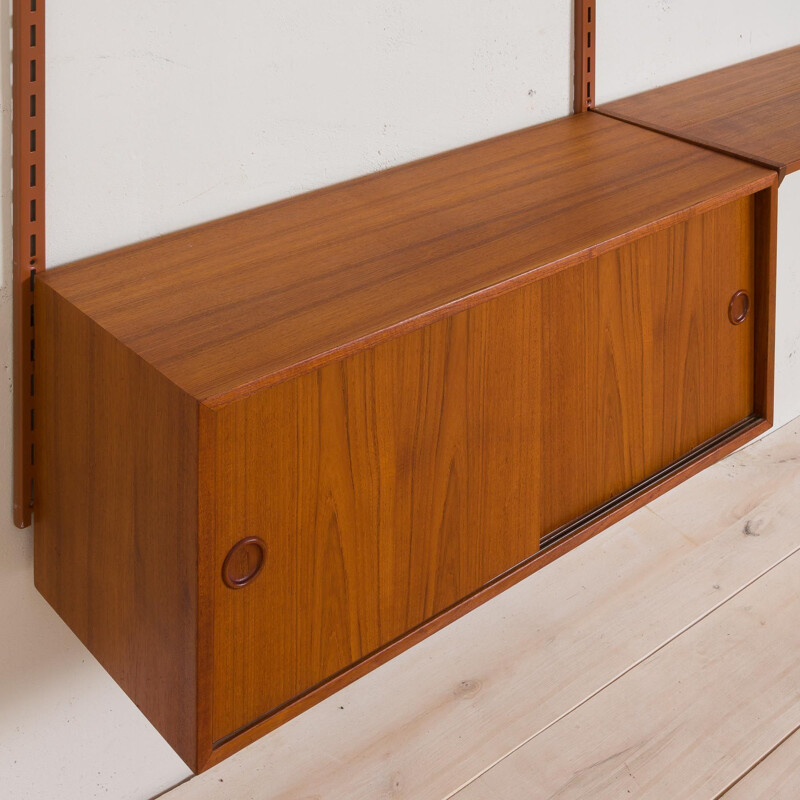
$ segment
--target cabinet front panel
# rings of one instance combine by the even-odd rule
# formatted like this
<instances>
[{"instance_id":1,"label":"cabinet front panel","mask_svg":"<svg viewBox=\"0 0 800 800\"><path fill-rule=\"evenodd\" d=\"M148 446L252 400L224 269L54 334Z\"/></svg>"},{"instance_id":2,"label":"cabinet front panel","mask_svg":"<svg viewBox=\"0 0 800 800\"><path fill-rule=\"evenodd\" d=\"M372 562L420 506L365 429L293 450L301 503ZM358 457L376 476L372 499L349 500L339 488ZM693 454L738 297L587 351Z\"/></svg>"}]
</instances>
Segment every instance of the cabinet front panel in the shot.
<instances>
[{"instance_id":1,"label":"cabinet front panel","mask_svg":"<svg viewBox=\"0 0 800 800\"><path fill-rule=\"evenodd\" d=\"M734 326L728 305L738 289L753 295L753 198L748 197L507 293L471 309L225 407L215 414L216 565L214 634L213 739L222 740L445 609L536 552L543 537L649 477L753 412L753 314ZM225 584L222 572L257 570L258 574L241 589ZM249 543L226 560L235 543L258 536L267 548Z\"/></svg>"}]
</instances>

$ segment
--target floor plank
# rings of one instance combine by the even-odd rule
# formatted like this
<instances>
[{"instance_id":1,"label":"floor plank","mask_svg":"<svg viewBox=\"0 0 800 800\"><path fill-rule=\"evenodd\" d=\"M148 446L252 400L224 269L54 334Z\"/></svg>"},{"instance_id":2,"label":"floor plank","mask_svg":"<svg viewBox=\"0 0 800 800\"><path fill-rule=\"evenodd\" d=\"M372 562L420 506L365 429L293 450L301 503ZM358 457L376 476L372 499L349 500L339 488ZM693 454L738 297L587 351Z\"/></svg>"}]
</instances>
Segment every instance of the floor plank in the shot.
<instances>
[{"instance_id":1,"label":"floor plank","mask_svg":"<svg viewBox=\"0 0 800 800\"><path fill-rule=\"evenodd\" d=\"M721 800L797 800L800 796L800 731L796 731L750 771L722 796Z\"/></svg>"},{"instance_id":2,"label":"floor plank","mask_svg":"<svg viewBox=\"0 0 800 800\"><path fill-rule=\"evenodd\" d=\"M169 793L169 800L203 800L207 798L393 798L436 799L446 797L536 733L548 727L725 602L796 549L799 543L793 520L800 517L800 419L700 474L675 490L216 767Z\"/></svg>"},{"instance_id":3,"label":"floor plank","mask_svg":"<svg viewBox=\"0 0 800 800\"><path fill-rule=\"evenodd\" d=\"M455 795L455 800L482 800L486 798L566 800L591 797L595 800L614 800L627 796L708 800L719 795L770 748L800 724L800 694L797 690L800 673L800 553L796 553L698 624L552 727L529 741Z\"/></svg>"}]
</instances>

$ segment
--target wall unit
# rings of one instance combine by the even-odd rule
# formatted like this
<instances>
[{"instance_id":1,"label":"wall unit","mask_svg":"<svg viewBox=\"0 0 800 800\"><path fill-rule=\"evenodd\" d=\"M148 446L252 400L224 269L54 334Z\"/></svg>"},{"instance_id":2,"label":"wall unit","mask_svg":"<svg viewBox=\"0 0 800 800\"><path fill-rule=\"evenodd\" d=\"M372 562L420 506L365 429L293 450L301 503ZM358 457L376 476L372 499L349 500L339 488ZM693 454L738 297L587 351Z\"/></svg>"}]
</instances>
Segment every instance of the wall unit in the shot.
<instances>
[{"instance_id":1,"label":"wall unit","mask_svg":"<svg viewBox=\"0 0 800 800\"><path fill-rule=\"evenodd\" d=\"M34 574L40 591L193 769L211 765L768 427L771 417L777 172L591 112L511 134L66 266L36 281L38 483Z\"/></svg>"}]
</instances>

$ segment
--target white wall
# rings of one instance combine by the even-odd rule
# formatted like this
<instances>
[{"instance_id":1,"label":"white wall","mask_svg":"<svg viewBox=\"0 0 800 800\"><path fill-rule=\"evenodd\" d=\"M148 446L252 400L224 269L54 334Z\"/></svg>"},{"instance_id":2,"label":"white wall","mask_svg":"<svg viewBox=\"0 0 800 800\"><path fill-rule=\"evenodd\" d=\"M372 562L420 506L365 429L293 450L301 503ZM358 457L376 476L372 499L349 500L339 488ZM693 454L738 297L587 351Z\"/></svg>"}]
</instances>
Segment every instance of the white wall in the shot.
<instances>
[{"instance_id":1,"label":"white wall","mask_svg":"<svg viewBox=\"0 0 800 800\"><path fill-rule=\"evenodd\" d=\"M570 106L571 0L350 0L336 4L307 0L240 0L237 4L192 0L139 0L135 3L76 0L48 7L48 262L55 264L410 159L568 113ZM6 384L0 395L0 483L5 498L0 509L0 794L18 800L86 800L97 797L145 800L189 774L184 766L32 588L31 534L11 525L11 330L9 220L10 103L7 35L7 3L0 13L0 67L3 283L0 289L0 357ZM753 4L751 0L599 0L598 99L603 101L800 41L800 4L787 0ZM800 267L800 173L782 186L779 297L777 406L779 423L800 412Z\"/></svg>"}]
</instances>

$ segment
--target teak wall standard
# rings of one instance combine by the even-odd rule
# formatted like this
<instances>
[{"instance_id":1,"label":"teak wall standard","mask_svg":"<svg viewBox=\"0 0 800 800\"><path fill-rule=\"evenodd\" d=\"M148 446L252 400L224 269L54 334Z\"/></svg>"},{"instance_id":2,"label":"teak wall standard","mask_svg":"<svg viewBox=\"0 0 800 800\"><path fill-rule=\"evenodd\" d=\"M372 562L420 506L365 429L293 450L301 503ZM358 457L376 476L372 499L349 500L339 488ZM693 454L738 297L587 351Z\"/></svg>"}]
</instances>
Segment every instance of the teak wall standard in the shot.
<instances>
[{"instance_id":1,"label":"teak wall standard","mask_svg":"<svg viewBox=\"0 0 800 800\"><path fill-rule=\"evenodd\" d=\"M36 289L42 492L35 525L35 578L42 593L192 767L205 768L554 557L623 513L767 427L770 419L776 173L594 114L585 114L485 142L62 268L50 273Z\"/></svg>"}]
</instances>

